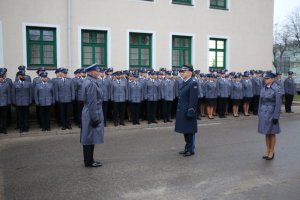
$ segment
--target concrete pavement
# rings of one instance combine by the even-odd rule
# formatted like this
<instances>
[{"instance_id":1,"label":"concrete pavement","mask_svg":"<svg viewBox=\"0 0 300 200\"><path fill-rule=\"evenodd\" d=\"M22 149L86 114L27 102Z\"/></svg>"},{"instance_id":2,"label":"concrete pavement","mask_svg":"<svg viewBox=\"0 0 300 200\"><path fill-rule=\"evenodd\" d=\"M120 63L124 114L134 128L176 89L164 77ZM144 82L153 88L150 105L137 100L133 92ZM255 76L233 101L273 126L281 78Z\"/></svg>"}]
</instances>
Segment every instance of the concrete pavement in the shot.
<instances>
[{"instance_id":1,"label":"concrete pavement","mask_svg":"<svg viewBox=\"0 0 300 200\"><path fill-rule=\"evenodd\" d=\"M95 147L95 158L99 158L104 164L102 168L92 169L83 167L82 154L82 148L79 143L79 130L75 129L63 132L58 129L41 135L38 130L25 136L20 136L16 132L0 137L0 200L40 200L67 199L78 200L84 199L99 200L166 200L205 200L264 199L280 200L285 199L294 200L299 199L300 171L300 159L299 155L300 149L300 123L300 106L294 106L295 113L291 114L283 113L280 121L282 132L278 137L275 159L271 161L266 161L260 158L264 153L264 136L257 133L257 116L209 120L205 119L199 121L199 132L196 138L196 155L185 159L176 153L183 148L184 143L183 136L175 133L173 124L164 124L152 125L144 124L140 126L108 127L105 134L105 143Z\"/></svg>"}]
</instances>

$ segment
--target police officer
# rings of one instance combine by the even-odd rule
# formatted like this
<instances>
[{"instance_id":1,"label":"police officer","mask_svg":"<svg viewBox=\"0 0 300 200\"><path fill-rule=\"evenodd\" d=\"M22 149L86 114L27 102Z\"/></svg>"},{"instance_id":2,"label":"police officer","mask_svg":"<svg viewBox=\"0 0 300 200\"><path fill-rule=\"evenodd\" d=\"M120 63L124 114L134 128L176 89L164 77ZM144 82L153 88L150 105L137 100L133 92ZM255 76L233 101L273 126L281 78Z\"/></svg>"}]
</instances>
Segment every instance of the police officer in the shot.
<instances>
[{"instance_id":1,"label":"police officer","mask_svg":"<svg viewBox=\"0 0 300 200\"><path fill-rule=\"evenodd\" d=\"M245 116L249 116L249 106L253 97L253 90L252 83L249 77L250 76L250 72L246 71L243 76L244 77L242 81L243 87L244 96L243 103L243 108L244 114Z\"/></svg>"},{"instance_id":2,"label":"police officer","mask_svg":"<svg viewBox=\"0 0 300 200\"><path fill-rule=\"evenodd\" d=\"M104 97L103 98L102 106L104 118L104 125L106 128L107 124L107 118L108 106L110 98L110 85L112 81L106 74L106 70L103 68L101 69L100 70L100 74L99 81L101 84L101 85L103 92Z\"/></svg>"},{"instance_id":3,"label":"police officer","mask_svg":"<svg viewBox=\"0 0 300 200\"><path fill-rule=\"evenodd\" d=\"M40 73L41 80L42 82L37 84L35 87L34 92L35 103L39 108L39 113L41 124L42 131L50 131L50 116L51 106L54 105L55 101L55 91L53 83L49 81L48 74L45 70L44 72Z\"/></svg>"},{"instance_id":4,"label":"police officer","mask_svg":"<svg viewBox=\"0 0 300 200\"><path fill-rule=\"evenodd\" d=\"M138 125L140 124L139 119L140 109L142 100L144 95L143 96L144 89L142 84L139 80L139 75L136 73L131 76L133 76L133 80L132 81L128 83L128 99L130 103L131 113L132 117L132 121L133 125Z\"/></svg>"},{"instance_id":5,"label":"police officer","mask_svg":"<svg viewBox=\"0 0 300 200\"><path fill-rule=\"evenodd\" d=\"M194 155L195 151L195 133L197 133L197 114L198 92L198 85L196 81L192 77L193 71L193 67L189 65L183 65L181 69L182 73L183 82L179 92L176 119L175 127L175 131L184 135L185 140L186 144L184 150L178 153L186 157L186 156L190 156Z\"/></svg>"},{"instance_id":6,"label":"police officer","mask_svg":"<svg viewBox=\"0 0 300 200\"><path fill-rule=\"evenodd\" d=\"M4 76L4 82L8 83L8 84L10 88L10 90L12 89L13 85L12 79L8 78L7 75L7 68L3 68ZM7 118L6 123L7 121L7 125L8 127L11 123L11 105L7 105L7 116L6 116Z\"/></svg>"},{"instance_id":7,"label":"police officer","mask_svg":"<svg viewBox=\"0 0 300 200\"><path fill-rule=\"evenodd\" d=\"M171 117L172 107L172 103L175 98L175 82L172 78L171 80L171 71L166 71L165 74L165 78L162 84L162 90L161 95L162 93L163 107L163 117L164 123L171 122L172 122Z\"/></svg>"},{"instance_id":8,"label":"police officer","mask_svg":"<svg viewBox=\"0 0 300 200\"><path fill-rule=\"evenodd\" d=\"M79 82L81 79L81 69L79 68L74 71L74 77L70 80L72 80L73 87L74 85L75 99L73 103L72 101L73 111L73 120L75 124L79 127L80 127L81 116L79 116L78 107L79 104L77 99L78 95L78 86L81 87Z\"/></svg>"},{"instance_id":9,"label":"police officer","mask_svg":"<svg viewBox=\"0 0 300 200\"><path fill-rule=\"evenodd\" d=\"M5 81L5 77L6 71L4 68L0 68L0 133L8 134L7 133L7 118L8 108L11 104L11 87L8 82Z\"/></svg>"},{"instance_id":10,"label":"police officer","mask_svg":"<svg viewBox=\"0 0 300 200\"><path fill-rule=\"evenodd\" d=\"M61 120L62 130L68 129L72 129L70 121L71 104L75 99L75 91L74 86L71 79L67 77L68 71L68 69L64 68L61 71L61 78L60 80L56 82L55 89L56 97L56 101L59 102L60 118Z\"/></svg>"},{"instance_id":11,"label":"police officer","mask_svg":"<svg viewBox=\"0 0 300 200\"><path fill-rule=\"evenodd\" d=\"M255 77L252 78L253 95L252 103L253 115L257 115L258 111L259 102L260 96L260 92L263 85L263 81L261 75L262 75L262 71L260 70L256 70L255 73Z\"/></svg>"},{"instance_id":12,"label":"police officer","mask_svg":"<svg viewBox=\"0 0 300 200\"><path fill-rule=\"evenodd\" d=\"M264 75L264 79L265 85L261 90L260 96L259 111L258 116L259 114L258 127L258 132L265 135L266 143L266 152L262 159L271 160L275 157L274 149L276 142L276 134L280 133L279 119L280 115L282 98L281 97L281 90L278 85L274 83L275 74L269 72Z\"/></svg>"},{"instance_id":13,"label":"police officer","mask_svg":"<svg viewBox=\"0 0 300 200\"><path fill-rule=\"evenodd\" d=\"M240 74L236 74L234 77L234 80L231 85L231 93L230 91L231 97L233 108L232 107L233 112L233 116L235 117L239 117L238 110L239 112L239 107L244 97L244 93L243 84L241 82L241 78Z\"/></svg>"},{"instance_id":14,"label":"police officer","mask_svg":"<svg viewBox=\"0 0 300 200\"><path fill-rule=\"evenodd\" d=\"M222 70L220 71L221 77L217 79L216 86L218 101L218 108L219 118L225 118L225 113L226 105L228 102L228 100L230 93L228 89L228 83L225 78L225 70Z\"/></svg>"},{"instance_id":15,"label":"police officer","mask_svg":"<svg viewBox=\"0 0 300 200\"><path fill-rule=\"evenodd\" d=\"M34 92L35 90L35 88L37 84L42 83L42 79L40 75L44 72L46 71L45 67L39 67L37 71L36 70L37 76L38 77L35 77L32 81L32 86ZM38 123L41 129L41 117L38 115L40 114L39 107L40 106L36 105L36 115L38 122Z\"/></svg>"},{"instance_id":16,"label":"police officer","mask_svg":"<svg viewBox=\"0 0 300 200\"><path fill-rule=\"evenodd\" d=\"M158 123L156 120L155 116L157 108L157 103L159 96L159 83L157 80L157 72L154 71L150 73L150 78L146 81L145 92L145 97L147 100L147 108L148 120L148 124L154 123Z\"/></svg>"},{"instance_id":17,"label":"police officer","mask_svg":"<svg viewBox=\"0 0 300 200\"><path fill-rule=\"evenodd\" d=\"M16 110L18 118L18 125L20 133L29 131L29 108L32 103L32 100L33 94L31 82L27 81L26 80L25 71L21 70L16 74L16 80L14 83L12 90L12 104L16 106Z\"/></svg>"},{"instance_id":18,"label":"police officer","mask_svg":"<svg viewBox=\"0 0 300 200\"><path fill-rule=\"evenodd\" d=\"M207 74L208 81L205 83L204 88L205 97L206 101L207 109L208 118L210 119L214 119L213 115L214 107L216 106L217 102L217 90L216 81L214 81L215 74Z\"/></svg>"},{"instance_id":19,"label":"police officer","mask_svg":"<svg viewBox=\"0 0 300 200\"><path fill-rule=\"evenodd\" d=\"M102 109L103 93L99 81L98 82L100 68L96 63L86 68L87 76L86 80L83 83L83 96L84 106L82 112L82 124L80 136L80 142L83 146L84 165L87 167L101 167L103 163L95 161L93 156L94 152L94 145L103 143L104 135L104 119Z\"/></svg>"},{"instance_id":20,"label":"police officer","mask_svg":"<svg viewBox=\"0 0 300 200\"><path fill-rule=\"evenodd\" d=\"M18 67L19 72L22 71L26 74L26 67L22 65ZM25 75L25 81L27 81L31 83L31 77L29 75ZM16 76L15 81L18 81L18 76Z\"/></svg>"},{"instance_id":21,"label":"police officer","mask_svg":"<svg viewBox=\"0 0 300 200\"><path fill-rule=\"evenodd\" d=\"M60 114L59 109L59 102L55 101L54 109L55 115L55 119L58 126L61 126ZM52 78L51 81L53 84L55 89L56 87L57 82L61 79L61 69L63 68L59 68L55 70L55 73L56 77Z\"/></svg>"},{"instance_id":22,"label":"police officer","mask_svg":"<svg viewBox=\"0 0 300 200\"><path fill-rule=\"evenodd\" d=\"M296 96L296 85L293 77L293 73L292 71L288 71L288 76L284 81L285 100L285 109L286 113L292 113L292 112L291 108L294 96L295 94Z\"/></svg>"}]
</instances>

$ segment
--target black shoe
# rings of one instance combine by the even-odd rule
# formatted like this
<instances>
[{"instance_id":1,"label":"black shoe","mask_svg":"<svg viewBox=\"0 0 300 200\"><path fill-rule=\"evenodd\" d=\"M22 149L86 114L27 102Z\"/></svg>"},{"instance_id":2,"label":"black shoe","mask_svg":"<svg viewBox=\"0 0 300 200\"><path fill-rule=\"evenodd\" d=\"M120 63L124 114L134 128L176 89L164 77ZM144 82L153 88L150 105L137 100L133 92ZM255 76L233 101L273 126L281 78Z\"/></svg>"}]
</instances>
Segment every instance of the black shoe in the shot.
<instances>
[{"instance_id":1,"label":"black shoe","mask_svg":"<svg viewBox=\"0 0 300 200\"><path fill-rule=\"evenodd\" d=\"M266 155L261 158L263 159L267 159L269 157Z\"/></svg>"},{"instance_id":2,"label":"black shoe","mask_svg":"<svg viewBox=\"0 0 300 200\"><path fill-rule=\"evenodd\" d=\"M96 161L92 162L91 164L87 164L84 166L89 167L100 167L103 165L99 162L94 162Z\"/></svg>"},{"instance_id":3,"label":"black shoe","mask_svg":"<svg viewBox=\"0 0 300 200\"><path fill-rule=\"evenodd\" d=\"M72 130L72 128L73 127L69 126L66 128Z\"/></svg>"},{"instance_id":4,"label":"black shoe","mask_svg":"<svg viewBox=\"0 0 300 200\"><path fill-rule=\"evenodd\" d=\"M43 128L42 131L45 132L47 130Z\"/></svg>"},{"instance_id":5,"label":"black shoe","mask_svg":"<svg viewBox=\"0 0 300 200\"><path fill-rule=\"evenodd\" d=\"M167 123L167 120L162 121L165 123Z\"/></svg>"},{"instance_id":6,"label":"black shoe","mask_svg":"<svg viewBox=\"0 0 300 200\"><path fill-rule=\"evenodd\" d=\"M187 153L187 150L185 150L178 152L178 153L182 155Z\"/></svg>"},{"instance_id":7,"label":"black shoe","mask_svg":"<svg viewBox=\"0 0 300 200\"><path fill-rule=\"evenodd\" d=\"M152 123L159 123L155 120L153 120Z\"/></svg>"},{"instance_id":8,"label":"black shoe","mask_svg":"<svg viewBox=\"0 0 300 200\"><path fill-rule=\"evenodd\" d=\"M120 124L120 125L125 126L125 123L123 122L121 123Z\"/></svg>"},{"instance_id":9,"label":"black shoe","mask_svg":"<svg viewBox=\"0 0 300 200\"><path fill-rule=\"evenodd\" d=\"M188 151L184 154L182 155L185 157L186 157L194 155L194 152L190 152Z\"/></svg>"},{"instance_id":10,"label":"black shoe","mask_svg":"<svg viewBox=\"0 0 300 200\"><path fill-rule=\"evenodd\" d=\"M275 156L275 154L274 152L272 157L267 156L266 160L273 160Z\"/></svg>"},{"instance_id":11,"label":"black shoe","mask_svg":"<svg viewBox=\"0 0 300 200\"><path fill-rule=\"evenodd\" d=\"M173 122L173 121L168 119L167 122Z\"/></svg>"},{"instance_id":12,"label":"black shoe","mask_svg":"<svg viewBox=\"0 0 300 200\"><path fill-rule=\"evenodd\" d=\"M66 127L63 127L60 129L65 130L66 130Z\"/></svg>"},{"instance_id":13,"label":"black shoe","mask_svg":"<svg viewBox=\"0 0 300 200\"><path fill-rule=\"evenodd\" d=\"M118 122L117 124L115 121L114 126L118 126Z\"/></svg>"},{"instance_id":14,"label":"black shoe","mask_svg":"<svg viewBox=\"0 0 300 200\"><path fill-rule=\"evenodd\" d=\"M153 122L149 121L148 120L148 124L151 124Z\"/></svg>"},{"instance_id":15,"label":"black shoe","mask_svg":"<svg viewBox=\"0 0 300 200\"><path fill-rule=\"evenodd\" d=\"M49 128L45 129L48 131L51 131L51 129Z\"/></svg>"},{"instance_id":16,"label":"black shoe","mask_svg":"<svg viewBox=\"0 0 300 200\"><path fill-rule=\"evenodd\" d=\"M140 123L138 122L135 124L140 125Z\"/></svg>"}]
</instances>

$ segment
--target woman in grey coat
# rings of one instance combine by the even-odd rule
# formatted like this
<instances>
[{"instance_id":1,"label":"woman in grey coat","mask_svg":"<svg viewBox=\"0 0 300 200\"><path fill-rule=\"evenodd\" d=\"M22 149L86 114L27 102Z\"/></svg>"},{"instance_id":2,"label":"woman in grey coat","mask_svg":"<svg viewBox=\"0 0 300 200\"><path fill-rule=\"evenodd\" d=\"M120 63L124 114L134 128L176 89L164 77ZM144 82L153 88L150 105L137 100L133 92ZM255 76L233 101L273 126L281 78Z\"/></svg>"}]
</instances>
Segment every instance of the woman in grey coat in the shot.
<instances>
[{"instance_id":1,"label":"woman in grey coat","mask_svg":"<svg viewBox=\"0 0 300 200\"><path fill-rule=\"evenodd\" d=\"M231 87L231 96L233 107L233 116L235 117L239 117L238 111L242 100L243 100L244 96L243 86L241 82L241 78L239 74L238 74L234 76L235 80L232 82Z\"/></svg>"},{"instance_id":2,"label":"woman in grey coat","mask_svg":"<svg viewBox=\"0 0 300 200\"><path fill-rule=\"evenodd\" d=\"M276 142L276 134L280 133L279 119L280 115L282 98L281 97L281 89L278 85L274 83L275 74L271 73L266 73L264 77L265 86L261 90L260 97L258 114L259 118L258 125L258 132L265 135L266 141L266 154L262 158L268 160L273 160L275 154L274 150Z\"/></svg>"}]
</instances>

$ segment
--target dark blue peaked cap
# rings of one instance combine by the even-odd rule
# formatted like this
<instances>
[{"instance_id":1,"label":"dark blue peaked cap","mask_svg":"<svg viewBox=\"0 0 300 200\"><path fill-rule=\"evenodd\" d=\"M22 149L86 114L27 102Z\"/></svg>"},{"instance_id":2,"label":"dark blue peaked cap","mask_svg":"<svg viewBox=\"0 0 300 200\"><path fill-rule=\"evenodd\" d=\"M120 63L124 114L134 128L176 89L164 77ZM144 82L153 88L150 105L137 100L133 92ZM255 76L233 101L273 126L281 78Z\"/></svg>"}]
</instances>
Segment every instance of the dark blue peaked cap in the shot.
<instances>
[{"instance_id":1,"label":"dark blue peaked cap","mask_svg":"<svg viewBox=\"0 0 300 200\"><path fill-rule=\"evenodd\" d=\"M275 74L271 72L268 72L264 74L264 78L274 78L277 76Z\"/></svg>"},{"instance_id":2,"label":"dark blue peaked cap","mask_svg":"<svg viewBox=\"0 0 300 200\"><path fill-rule=\"evenodd\" d=\"M99 65L96 63L95 64L88 66L90 67L85 68L86 72L97 71L101 70L100 69Z\"/></svg>"},{"instance_id":3,"label":"dark blue peaked cap","mask_svg":"<svg viewBox=\"0 0 300 200\"><path fill-rule=\"evenodd\" d=\"M26 67L22 65L18 67L18 70L25 70L26 68Z\"/></svg>"}]
</instances>

